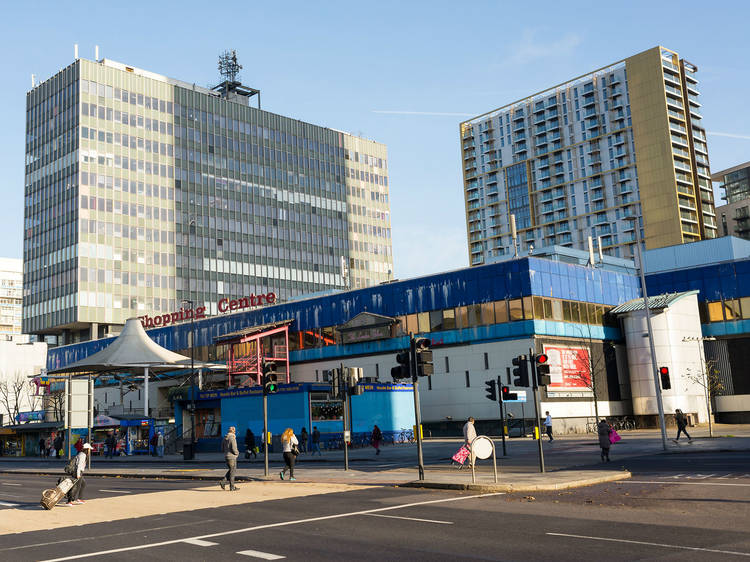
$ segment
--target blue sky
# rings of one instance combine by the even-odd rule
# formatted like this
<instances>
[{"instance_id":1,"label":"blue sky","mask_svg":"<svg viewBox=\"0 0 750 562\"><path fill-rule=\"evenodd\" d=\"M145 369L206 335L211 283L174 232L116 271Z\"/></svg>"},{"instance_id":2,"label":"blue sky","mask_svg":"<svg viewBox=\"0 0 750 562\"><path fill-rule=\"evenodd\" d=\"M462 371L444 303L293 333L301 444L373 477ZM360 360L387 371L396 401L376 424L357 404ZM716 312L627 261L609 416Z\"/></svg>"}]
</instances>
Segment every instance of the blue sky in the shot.
<instances>
[{"instance_id":1,"label":"blue sky","mask_svg":"<svg viewBox=\"0 0 750 562\"><path fill-rule=\"evenodd\" d=\"M750 4L738 2L579 2L575 3L545 2L333 2L143 2L132 0L126 3L46 2L5 4L0 28L3 86L0 90L0 194L6 211L0 225L0 257L21 257L23 217L23 157L25 94L29 89L31 73L44 80L73 61L73 43L78 43L81 57L93 59L97 43L103 56L203 86L217 82L216 58L222 49L236 48L243 66L242 81L262 91L263 109L371 138L388 145L395 275L404 278L468 266L458 133L459 122L661 43L697 65L712 170L718 170L750 160L750 116L747 99L750 83L747 25Z\"/></svg>"}]
</instances>

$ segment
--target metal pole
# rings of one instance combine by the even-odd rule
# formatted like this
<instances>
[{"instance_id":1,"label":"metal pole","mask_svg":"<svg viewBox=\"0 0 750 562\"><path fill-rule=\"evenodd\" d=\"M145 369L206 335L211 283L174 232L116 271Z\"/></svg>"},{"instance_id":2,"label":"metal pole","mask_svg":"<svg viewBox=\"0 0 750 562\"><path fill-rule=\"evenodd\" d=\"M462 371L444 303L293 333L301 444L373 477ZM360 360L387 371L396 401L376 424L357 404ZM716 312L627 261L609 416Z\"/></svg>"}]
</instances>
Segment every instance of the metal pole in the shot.
<instances>
[{"instance_id":1,"label":"metal pole","mask_svg":"<svg viewBox=\"0 0 750 562\"><path fill-rule=\"evenodd\" d=\"M192 313L191 314L191 459L195 459L196 453L196 445L197 441L196 434L196 425L195 382L195 370L194 366L195 346L195 331L194 327L195 307L194 303L190 301Z\"/></svg>"},{"instance_id":2,"label":"metal pole","mask_svg":"<svg viewBox=\"0 0 750 562\"><path fill-rule=\"evenodd\" d=\"M712 423L712 416L710 400L709 389L708 373L703 360L703 342L705 338L700 337L696 338L699 349L699 360L704 380L704 389L707 406L707 410L709 429L709 437L713 438Z\"/></svg>"},{"instance_id":3,"label":"metal pole","mask_svg":"<svg viewBox=\"0 0 750 562\"><path fill-rule=\"evenodd\" d=\"M148 367L144 367L144 417L147 418L149 417L149 410L148 406L149 402L149 390L148 386L149 382L149 372Z\"/></svg>"},{"instance_id":4,"label":"metal pole","mask_svg":"<svg viewBox=\"0 0 750 562\"><path fill-rule=\"evenodd\" d=\"M539 407L539 395L536 372L534 361L532 361L533 356L533 352L530 348L528 357L529 365L529 371L532 378L534 397L535 423L535 437L538 443L539 463L541 473L545 472L544 456L541 435Z\"/></svg>"},{"instance_id":5,"label":"metal pole","mask_svg":"<svg viewBox=\"0 0 750 562\"><path fill-rule=\"evenodd\" d=\"M413 386L413 392L415 412L415 430L417 442L418 462L418 468L419 480L424 480L424 466L422 445L421 424L421 416L418 389L418 379L416 365L416 351L414 335L410 332L410 364Z\"/></svg>"},{"instance_id":6,"label":"metal pole","mask_svg":"<svg viewBox=\"0 0 750 562\"><path fill-rule=\"evenodd\" d=\"M87 442L91 444L92 421L93 403L94 399L93 392L93 387L91 377L91 373L88 376L88 402L87 425ZM91 461L91 456L90 452L87 456L87 469L90 469Z\"/></svg>"},{"instance_id":7,"label":"metal pole","mask_svg":"<svg viewBox=\"0 0 750 562\"><path fill-rule=\"evenodd\" d=\"M72 380L71 375L68 375L68 384L67 407L67 446L67 459L71 459L71 429L70 425L71 409L71 392Z\"/></svg>"},{"instance_id":8,"label":"metal pole","mask_svg":"<svg viewBox=\"0 0 750 562\"><path fill-rule=\"evenodd\" d=\"M341 362L338 381L339 387L339 392L343 391L343 434L345 471L349 471L349 464L348 443L346 437L346 433L348 426L348 405L347 401L348 391L348 385L345 380L344 366Z\"/></svg>"},{"instance_id":9,"label":"metal pole","mask_svg":"<svg viewBox=\"0 0 750 562\"><path fill-rule=\"evenodd\" d=\"M667 439L663 405L657 365L657 361L652 329L651 316L648 301L648 297L644 271L644 265L642 260L640 230L639 220L635 219L636 241L636 251L638 259L638 267L640 275L640 280L647 323L648 336L652 363L652 374L660 424L663 449L667 451Z\"/></svg>"},{"instance_id":10,"label":"metal pole","mask_svg":"<svg viewBox=\"0 0 750 562\"><path fill-rule=\"evenodd\" d=\"M269 461L268 457L269 453L268 448L268 425L267 421L268 417L268 397L264 389L263 398L263 432L264 454L264 476L269 477Z\"/></svg>"},{"instance_id":11,"label":"metal pole","mask_svg":"<svg viewBox=\"0 0 750 562\"><path fill-rule=\"evenodd\" d=\"M497 379L498 387L497 385L498 399L500 410L501 432L502 445L503 451L503 456L507 456L505 435L506 421L504 413L504 405L502 397L502 385L501 376L498 376Z\"/></svg>"},{"instance_id":12,"label":"metal pole","mask_svg":"<svg viewBox=\"0 0 750 562\"><path fill-rule=\"evenodd\" d=\"M493 460L494 478L494 482L497 483L498 481L497 469L496 456L496 451L494 443L491 439L490 442L492 445Z\"/></svg>"}]
</instances>

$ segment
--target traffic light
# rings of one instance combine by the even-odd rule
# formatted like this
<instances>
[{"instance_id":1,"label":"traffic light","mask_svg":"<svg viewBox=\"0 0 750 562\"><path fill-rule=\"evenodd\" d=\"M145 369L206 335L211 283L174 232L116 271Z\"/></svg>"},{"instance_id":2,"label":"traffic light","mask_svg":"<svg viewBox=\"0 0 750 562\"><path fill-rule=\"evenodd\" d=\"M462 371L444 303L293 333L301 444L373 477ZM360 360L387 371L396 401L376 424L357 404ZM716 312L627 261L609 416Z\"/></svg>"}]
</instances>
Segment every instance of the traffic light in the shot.
<instances>
[{"instance_id":1,"label":"traffic light","mask_svg":"<svg viewBox=\"0 0 750 562\"><path fill-rule=\"evenodd\" d=\"M514 379L513 382L514 386L527 387L529 386L529 379L527 359L526 355L520 355L512 359L512 364L514 365L513 374Z\"/></svg>"},{"instance_id":2,"label":"traffic light","mask_svg":"<svg viewBox=\"0 0 750 562\"><path fill-rule=\"evenodd\" d=\"M512 393L510 392L510 388L507 386L502 386L501 391L501 397L503 402L508 401L512 401L516 400L518 396L517 393Z\"/></svg>"},{"instance_id":3,"label":"traffic light","mask_svg":"<svg viewBox=\"0 0 750 562\"><path fill-rule=\"evenodd\" d=\"M276 393L278 391L276 363L264 359L262 368L263 372L263 391L265 395Z\"/></svg>"},{"instance_id":4,"label":"traffic light","mask_svg":"<svg viewBox=\"0 0 750 562\"><path fill-rule=\"evenodd\" d=\"M397 381L411 378L410 359L410 352L406 350L396 354L396 360L399 365L391 369L391 375L394 381Z\"/></svg>"},{"instance_id":5,"label":"traffic light","mask_svg":"<svg viewBox=\"0 0 750 562\"><path fill-rule=\"evenodd\" d=\"M535 363L537 382L537 386L547 386L551 383L549 359L547 355L542 353L535 356Z\"/></svg>"},{"instance_id":6,"label":"traffic light","mask_svg":"<svg viewBox=\"0 0 750 562\"><path fill-rule=\"evenodd\" d=\"M431 342L428 338L416 338L414 343L415 347L416 358L417 376L428 376L432 375L434 371L433 360L433 353L430 348Z\"/></svg>"},{"instance_id":7,"label":"traffic light","mask_svg":"<svg viewBox=\"0 0 750 562\"><path fill-rule=\"evenodd\" d=\"M496 402L497 398L497 380L491 380L485 381L486 389L486 398Z\"/></svg>"},{"instance_id":8,"label":"traffic light","mask_svg":"<svg viewBox=\"0 0 750 562\"><path fill-rule=\"evenodd\" d=\"M671 389L671 384L669 372L669 368L664 366L659 368L659 372L661 380L661 384L662 390L667 390Z\"/></svg>"}]
</instances>

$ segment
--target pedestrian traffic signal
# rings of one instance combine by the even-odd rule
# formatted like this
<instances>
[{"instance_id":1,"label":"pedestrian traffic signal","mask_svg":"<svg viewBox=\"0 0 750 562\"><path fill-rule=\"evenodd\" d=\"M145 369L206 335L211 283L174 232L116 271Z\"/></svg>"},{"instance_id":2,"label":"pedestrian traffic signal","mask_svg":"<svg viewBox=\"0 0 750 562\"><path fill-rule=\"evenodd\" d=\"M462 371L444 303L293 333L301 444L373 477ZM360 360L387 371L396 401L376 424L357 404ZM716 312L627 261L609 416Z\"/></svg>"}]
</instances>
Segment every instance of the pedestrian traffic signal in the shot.
<instances>
[{"instance_id":1,"label":"pedestrian traffic signal","mask_svg":"<svg viewBox=\"0 0 750 562\"><path fill-rule=\"evenodd\" d=\"M546 354L542 353L535 356L535 362L537 386L547 386L551 383L549 359Z\"/></svg>"},{"instance_id":2,"label":"pedestrian traffic signal","mask_svg":"<svg viewBox=\"0 0 750 562\"><path fill-rule=\"evenodd\" d=\"M405 379L410 379L411 377L410 352L406 350L396 354L396 360L399 365L391 369L391 375L394 381L397 381Z\"/></svg>"},{"instance_id":3,"label":"pedestrian traffic signal","mask_svg":"<svg viewBox=\"0 0 750 562\"><path fill-rule=\"evenodd\" d=\"M497 380L491 380L485 381L486 389L486 398L487 398L493 401L497 401Z\"/></svg>"},{"instance_id":4,"label":"pedestrian traffic signal","mask_svg":"<svg viewBox=\"0 0 750 562\"><path fill-rule=\"evenodd\" d=\"M526 355L520 355L512 359L512 364L514 365L513 374L514 379L513 382L514 386L527 387L529 386L529 379L527 359Z\"/></svg>"},{"instance_id":5,"label":"pedestrian traffic signal","mask_svg":"<svg viewBox=\"0 0 750 562\"><path fill-rule=\"evenodd\" d=\"M671 389L671 384L669 372L669 368L664 366L659 368L659 372L661 380L661 384L662 390L667 390Z\"/></svg>"},{"instance_id":6,"label":"pedestrian traffic signal","mask_svg":"<svg viewBox=\"0 0 750 562\"><path fill-rule=\"evenodd\" d=\"M264 359L262 368L263 374L263 391L265 395L276 393L278 390L278 386L277 382L278 378L278 374L276 371L276 363Z\"/></svg>"},{"instance_id":7,"label":"pedestrian traffic signal","mask_svg":"<svg viewBox=\"0 0 750 562\"><path fill-rule=\"evenodd\" d=\"M511 393L509 386L502 386L501 391L501 397L503 402L508 401L515 401L518 397L518 393Z\"/></svg>"},{"instance_id":8,"label":"pedestrian traffic signal","mask_svg":"<svg viewBox=\"0 0 750 562\"><path fill-rule=\"evenodd\" d=\"M433 360L433 353L430 348L431 342L428 338L416 338L414 342L415 346L417 372L417 376L428 376L432 375L434 371Z\"/></svg>"}]
</instances>

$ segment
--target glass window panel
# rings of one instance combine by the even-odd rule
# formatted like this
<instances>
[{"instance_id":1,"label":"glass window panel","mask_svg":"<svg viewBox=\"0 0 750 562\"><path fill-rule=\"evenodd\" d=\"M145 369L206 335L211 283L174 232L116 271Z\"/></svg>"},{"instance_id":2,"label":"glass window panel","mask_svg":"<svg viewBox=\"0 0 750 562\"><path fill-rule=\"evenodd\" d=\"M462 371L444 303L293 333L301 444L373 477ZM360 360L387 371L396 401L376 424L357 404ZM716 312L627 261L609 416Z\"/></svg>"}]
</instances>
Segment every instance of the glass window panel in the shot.
<instances>
[{"instance_id":1,"label":"glass window panel","mask_svg":"<svg viewBox=\"0 0 750 562\"><path fill-rule=\"evenodd\" d=\"M444 330L451 330L456 329L456 324L455 309L447 309L442 311L443 317L442 324Z\"/></svg>"},{"instance_id":2,"label":"glass window panel","mask_svg":"<svg viewBox=\"0 0 750 562\"><path fill-rule=\"evenodd\" d=\"M552 300L547 298L543 299L544 313L543 318L546 320L554 320L553 313Z\"/></svg>"},{"instance_id":3,"label":"glass window panel","mask_svg":"<svg viewBox=\"0 0 750 562\"><path fill-rule=\"evenodd\" d=\"M473 327L481 325L481 306L477 304L473 305L467 305L467 311L468 327Z\"/></svg>"},{"instance_id":4,"label":"glass window panel","mask_svg":"<svg viewBox=\"0 0 750 562\"><path fill-rule=\"evenodd\" d=\"M523 297L523 301L524 317L526 319L533 319L533 314L532 297Z\"/></svg>"},{"instance_id":5,"label":"glass window panel","mask_svg":"<svg viewBox=\"0 0 750 562\"><path fill-rule=\"evenodd\" d=\"M596 305L596 325L603 325L604 315L604 307L599 305Z\"/></svg>"},{"instance_id":6,"label":"glass window panel","mask_svg":"<svg viewBox=\"0 0 750 562\"><path fill-rule=\"evenodd\" d=\"M739 302L736 298L731 300L724 300L724 308L725 316L726 320L735 320L740 318Z\"/></svg>"},{"instance_id":7,"label":"glass window panel","mask_svg":"<svg viewBox=\"0 0 750 562\"><path fill-rule=\"evenodd\" d=\"M563 308L563 301L556 299L551 299L552 309L552 315L554 320L559 321L564 321Z\"/></svg>"},{"instance_id":8,"label":"glass window panel","mask_svg":"<svg viewBox=\"0 0 750 562\"><path fill-rule=\"evenodd\" d=\"M570 301L562 301L563 311L563 320L567 322L571 322L571 305Z\"/></svg>"},{"instance_id":9,"label":"glass window panel","mask_svg":"<svg viewBox=\"0 0 750 562\"><path fill-rule=\"evenodd\" d=\"M457 307L456 310L456 320L457 328L459 329L468 328L467 313L467 307Z\"/></svg>"},{"instance_id":10,"label":"glass window panel","mask_svg":"<svg viewBox=\"0 0 750 562\"><path fill-rule=\"evenodd\" d=\"M429 332L430 327L429 318L429 313L424 312L417 315L418 323L418 332L420 333Z\"/></svg>"},{"instance_id":11,"label":"glass window panel","mask_svg":"<svg viewBox=\"0 0 750 562\"><path fill-rule=\"evenodd\" d=\"M431 311L429 314L429 331L441 331L443 328L443 311Z\"/></svg>"},{"instance_id":12,"label":"glass window panel","mask_svg":"<svg viewBox=\"0 0 750 562\"><path fill-rule=\"evenodd\" d=\"M577 302L572 302L570 303L571 315L571 322L574 322L579 323L580 321L580 310L579 303Z\"/></svg>"},{"instance_id":13,"label":"glass window panel","mask_svg":"<svg viewBox=\"0 0 750 562\"><path fill-rule=\"evenodd\" d=\"M740 303L741 310L740 310L742 317L746 319L750 318L750 297L744 297L739 299Z\"/></svg>"},{"instance_id":14,"label":"glass window panel","mask_svg":"<svg viewBox=\"0 0 750 562\"><path fill-rule=\"evenodd\" d=\"M544 319L544 299L541 297L533 297L534 313L534 318L540 319Z\"/></svg>"},{"instance_id":15,"label":"glass window panel","mask_svg":"<svg viewBox=\"0 0 750 562\"><path fill-rule=\"evenodd\" d=\"M418 333L417 314L411 314L406 316L406 329L407 333L411 332L412 333Z\"/></svg>"},{"instance_id":16,"label":"glass window panel","mask_svg":"<svg viewBox=\"0 0 750 562\"><path fill-rule=\"evenodd\" d=\"M523 320L523 306L522 299L514 299L509 301L509 317L511 321Z\"/></svg>"},{"instance_id":17,"label":"glass window panel","mask_svg":"<svg viewBox=\"0 0 750 562\"><path fill-rule=\"evenodd\" d=\"M509 321L508 311L507 306L507 300L501 300L499 301L495 301L495 318L497 323L504 323Z\"/></svg>"},{"instance_id":18,"label":"glass window panel","mask_svg":"<svg viewBox=\"0 0 750 562\"><path fill-rule=\"evenodd\" d=\"M491 325L495 323L494 308L494 303L490 302L491 303L483 303L481 307L482 325Z\"/></svg>"}]
</instances>

